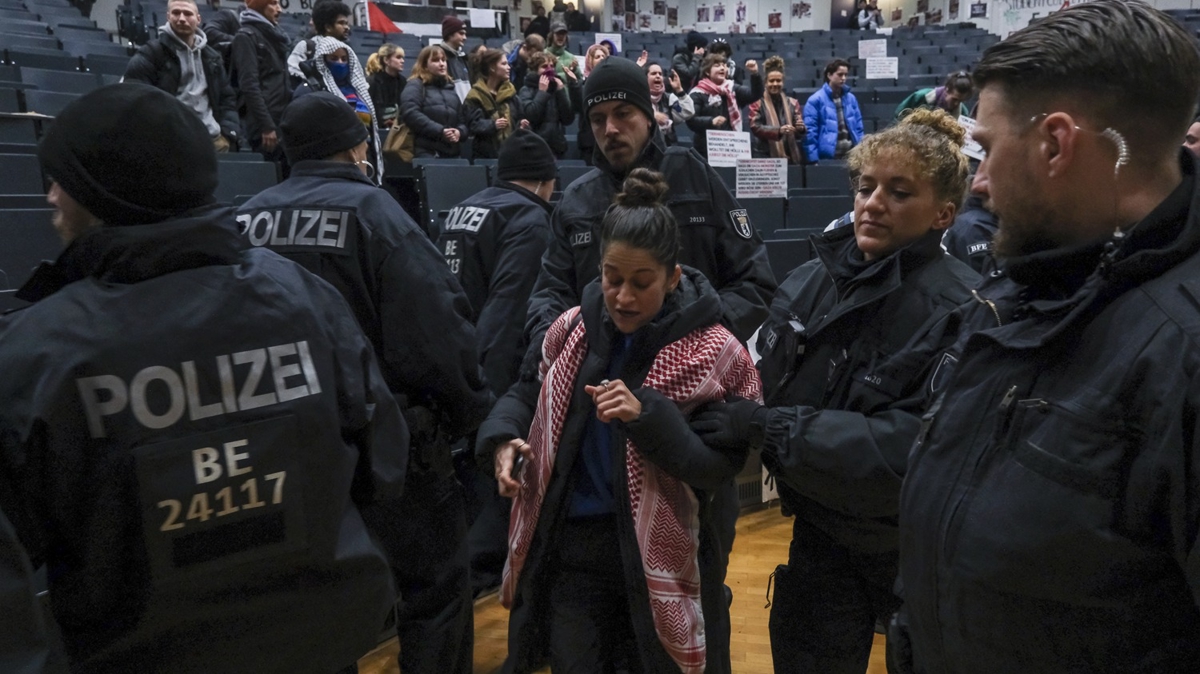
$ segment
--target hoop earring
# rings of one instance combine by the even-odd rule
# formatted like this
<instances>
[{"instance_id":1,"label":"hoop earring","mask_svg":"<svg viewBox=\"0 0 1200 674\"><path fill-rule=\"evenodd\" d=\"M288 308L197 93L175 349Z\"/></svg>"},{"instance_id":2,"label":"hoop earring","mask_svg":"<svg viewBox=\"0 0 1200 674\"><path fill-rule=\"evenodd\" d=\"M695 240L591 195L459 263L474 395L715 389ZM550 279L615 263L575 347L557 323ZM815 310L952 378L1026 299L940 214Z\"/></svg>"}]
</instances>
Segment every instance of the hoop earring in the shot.
<instances>
[{"instance_id":1,"label":"hoop earring","mask_svg":"<svg viewBox=\"0 0 1200 674\"><path fill-rule=\"evenodd\" d=\"M367 175L368 179L373 180L375 176L376 170L375 166L370 162L366 160L359 160L355 162L355 165L362 165L366 166L368 170Z\"/></svg>"}]
</instances>

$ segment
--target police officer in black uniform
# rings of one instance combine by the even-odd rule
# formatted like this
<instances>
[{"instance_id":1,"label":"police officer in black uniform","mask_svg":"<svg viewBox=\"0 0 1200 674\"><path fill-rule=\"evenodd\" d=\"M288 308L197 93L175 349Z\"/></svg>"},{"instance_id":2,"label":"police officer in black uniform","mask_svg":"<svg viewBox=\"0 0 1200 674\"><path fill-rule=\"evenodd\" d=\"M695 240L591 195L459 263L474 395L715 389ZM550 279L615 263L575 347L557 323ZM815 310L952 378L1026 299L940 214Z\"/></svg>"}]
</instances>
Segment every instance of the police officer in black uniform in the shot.
<instances>
[{"instance_id":1,"label":"police officer in black uniform","mask_svg":"<svg viewBox=\"0 0 1200 674\"><path fill-rule=\"evenodd\" d=\"M386 557L369 536L359 509L400 494L407 464L407 428L353 314L333 287L287 259L247 246L229 209L214 204L218 162L208 133L194 113L170 95L142 83L123 83L97 89L64 109L43 139L38 155L53 183L47 200L55 207L54 224L69 245L54 263L43 265L19 293L33 305L0 318L0 501L34 562L46 561L53 609L75 672L151 672L280 671L335 672L371 649L395 595Z\"/></svg>"},{"instance_id":2,"label":"police officer in black uniform","mask_svg":"<svg viewBox=\"0 0 1200 674\"><path fill-rule=\"evenodd\" d=\"M549 237L550 206L548 202L556 186L557 167L554 155L543 139L532 131L518 130L500 147L496 184L474 195L450 210L437 245L451 270L460 281L470 302L488 387L499 397L516 381L522 357L523 332L527 305ZM491 470L474 471L474 494L478 511L470 529L471 575L475 595L499 585L507 551L510 501L500 496Z\"/></svg>"},{"instance_id":3,"label":"police officer in black uniform","mask_svg":"<svg viewBox=\"0 0 1200 674\"><path fill-rule=\"evenodd\" d=\"M453 473L449 442L473 432L494 402L482 378L469 301L434 245L394 200L370 181L371 164L367 159L367 129L344 100L334 94L319 92L297 98L285 111L281 123L285 153L294 167L290 179L257 195L243 206L237 217L251 245L271 248L321 275L344 294L378 355L389 388L399 399L413 433L413 457L402 502L369 509L364 516L380 525L382 543L390 555L401 598L397 623L402 648L400 662L403 672L469 673L472 665L473 613L468 567L464 494Z\"/></svg>"},{"instance_id":4,"label":"police officer in black uniform","mask_svg":"<svg viewBox=\"0 0 1200 674\"><path fill-rule=\"evenodd\" d=\"M12 674L47 674L66 670L64 664L55 660L41 603L36 595L34 571L16 532L4 513L0 511L0 617L0 670Z\"/></svg>"}]
</instances>

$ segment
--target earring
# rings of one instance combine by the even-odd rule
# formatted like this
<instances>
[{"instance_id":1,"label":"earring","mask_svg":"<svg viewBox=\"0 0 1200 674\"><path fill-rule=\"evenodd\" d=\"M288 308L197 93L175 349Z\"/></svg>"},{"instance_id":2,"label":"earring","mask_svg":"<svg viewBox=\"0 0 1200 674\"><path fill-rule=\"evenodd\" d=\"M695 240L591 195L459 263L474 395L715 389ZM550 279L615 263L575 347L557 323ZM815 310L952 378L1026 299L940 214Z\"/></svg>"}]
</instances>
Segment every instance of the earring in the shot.
<instances>
[{"instance_id":1,"label":"earring","mask_svg":"<svg viewBox=\"0 0 1200 674\"><path fill-rule=\"evenodd\" d=\"M375 176L376 170L375 166L370 162L366 160L359 160L355 162L355 165L363 165L367 167L367 177L373 180Z\"/></svg>"}]
</instances>

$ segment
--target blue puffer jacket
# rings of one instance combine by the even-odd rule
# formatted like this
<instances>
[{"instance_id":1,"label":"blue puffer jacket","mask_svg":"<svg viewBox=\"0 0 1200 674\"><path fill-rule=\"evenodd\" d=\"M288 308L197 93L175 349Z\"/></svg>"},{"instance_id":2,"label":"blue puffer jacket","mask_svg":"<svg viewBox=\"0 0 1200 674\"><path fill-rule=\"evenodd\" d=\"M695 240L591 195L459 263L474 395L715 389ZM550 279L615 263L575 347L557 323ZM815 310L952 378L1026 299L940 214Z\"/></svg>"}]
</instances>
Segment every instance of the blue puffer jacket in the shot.
<instances>
[{"instance_id":1,"label":"blue puffer jacket","mask_svg":"<svg viewBox=\"0 0 1200 674\"><path fill-rule=\"evenodd\" d=\"M837 112L830 86L827 82L823 87L812 95L805 104L803 116L807 131L803 146L808 162L816 162L820 159L829 159L834 157L837 143L838 131ZM845 119L853 145L859 144L863 136L863 119L857 100L848 87L843 86L842 95Z\"/></svg>"}]
</instances>

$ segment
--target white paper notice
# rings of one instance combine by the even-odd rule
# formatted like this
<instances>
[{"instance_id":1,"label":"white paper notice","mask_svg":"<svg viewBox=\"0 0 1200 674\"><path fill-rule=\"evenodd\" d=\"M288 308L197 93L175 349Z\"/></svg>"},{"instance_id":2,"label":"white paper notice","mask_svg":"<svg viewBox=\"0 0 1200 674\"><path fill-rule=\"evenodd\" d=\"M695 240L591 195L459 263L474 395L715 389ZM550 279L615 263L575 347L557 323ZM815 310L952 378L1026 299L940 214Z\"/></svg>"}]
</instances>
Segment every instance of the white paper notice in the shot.
<instances>
[{"instance_id":1,"label":"white paper notice","mask_svg":"<svg viewBox=\"0 0 1200 674\"><path fill-rule=\"evenodd\" d=\"M469 14L470 26L473 28L487 28L489 29L496 28L496 21L494 9L469 9Z\"/></svg>"},{"instance_id":2,"label":"white paper notice","mask_svg":"<svg viewBox=\"0 0 1200 674\"><path fill-rule=\"evenodd\" d=\"M883 58L870 58L866 59L866 79L895 79L899 76L898 57L885 57Z\"/></svg>"},{"instance_id":3,"label":"white paper notice","mask_svg":"<svg viewBox=\"0 0 1200 674\"><path fill-rule=\"evenodd\" d=\"M875 32L880 35L890 36L893 35L893 27L882 27L880 28L876 28Z\"/></svg>"},{"instance_id":4,"label":"white paper notice","mask_svg":"<svg viewBox=\"0 0 1200 674\"><path fill-rule=\"evenodd\" d=\"M595 44L600 44L605 41L611 42L614 46L616 50L615 56L621 55L623 52L622 41L622 35L619 33L595 33Z\"/></svg>"},{"instance_id":5,"label":"white paper notice","mask_svg":"<svg viewBox=\"0 0 1200 674\"><path fill-rule=\"evenodd\" d=\"M863 59L880 58L887 57L887 39L875 39L873 40L860 40L858 43L858 58Z\"/></svg>"},{"instance_id":6,"label":"white paper notice","mask_svg":"<svg viewBox=\"0 0 1200 674\"><path fill-rule=\"evenodd\" d=\"M958 123L967 131L962 153L970 158L982 161L986 155L979 144L973 140L972 136L976 124L975 120L966 116L958 116Z\"/></svg>"},{"instance_id":7,"label":"white paper notice","mask_svg":"<svg viewBox=\"0 0 1200 674\"><path fill-rule=\"evenodd\" d=\"M759 159L739 159L736 164L736 199L765 198L786 198L788 186L787 159L761 158Z\"/></svg>"},{"instance_id":8,"label":"white paper notice","mask_svg":"<svg viewBox=\"0 0 1200 674\"><path fill-rule=\"evenodd\" d=\"M750 132L737 131L709 130L706 135L709 165L716 167L736 167L739 159L751 159Z\"/></svg>"}]
</instances>

